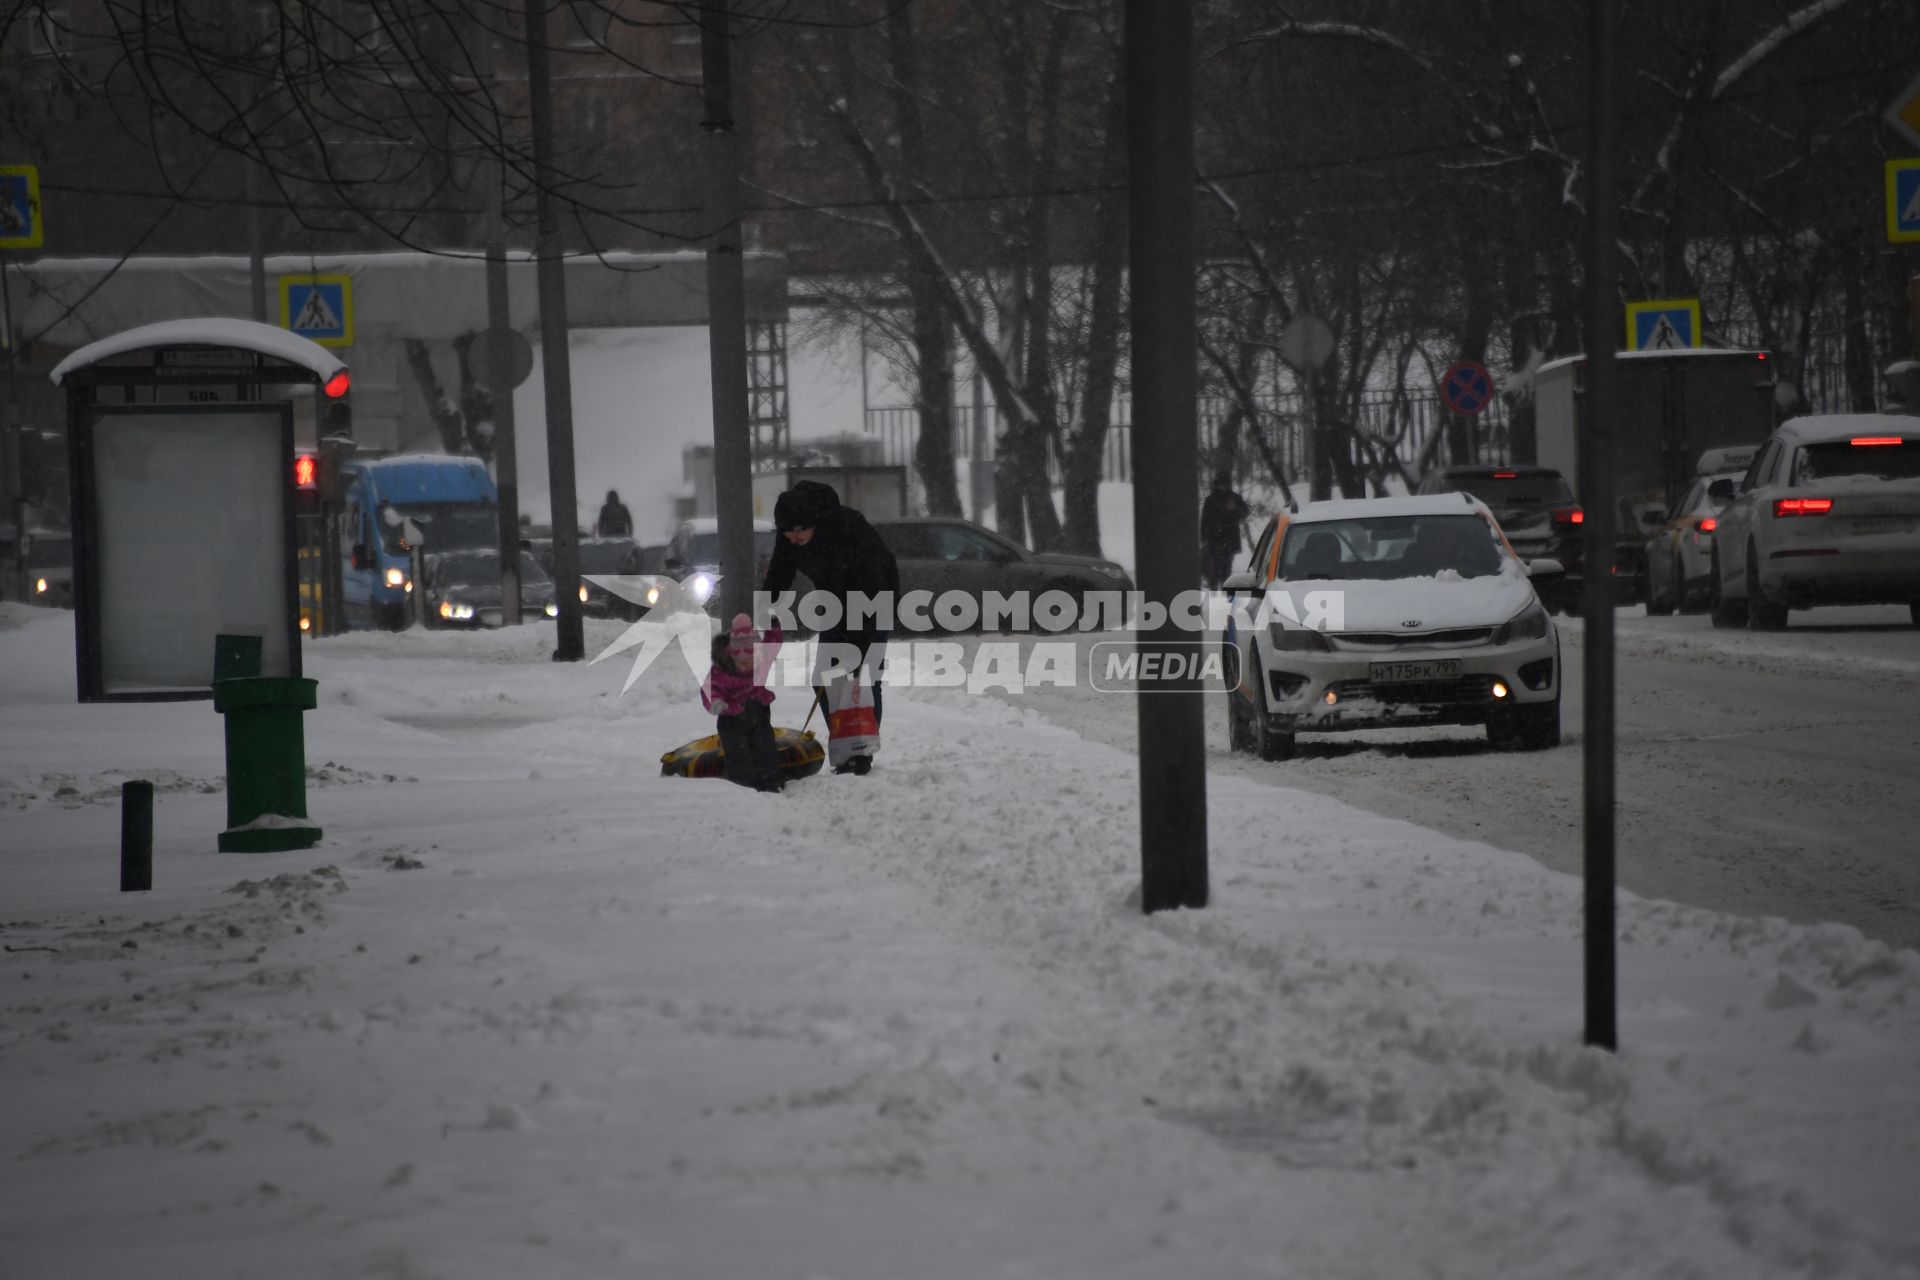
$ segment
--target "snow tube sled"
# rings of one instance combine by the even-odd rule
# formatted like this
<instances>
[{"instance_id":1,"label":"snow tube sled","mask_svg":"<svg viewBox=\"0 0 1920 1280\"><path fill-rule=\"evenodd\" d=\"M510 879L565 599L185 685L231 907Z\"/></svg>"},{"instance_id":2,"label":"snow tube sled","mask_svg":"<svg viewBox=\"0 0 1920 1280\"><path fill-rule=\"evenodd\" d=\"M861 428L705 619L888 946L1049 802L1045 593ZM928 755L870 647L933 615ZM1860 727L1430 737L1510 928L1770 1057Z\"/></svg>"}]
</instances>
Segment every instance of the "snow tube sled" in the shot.
<instances>
[{"instance_id":1,"label":"snow tube sled","mask_svg":"<svg viewBox=\"0 0 1920 1280\"><path fill-rule=\"evenodd\" d=\"M700 738L669 751L661 757L661 775L697 778L721 778L725 776L724 752L720 737L716 734ZM777 727L773 730L780 773L787 780L809 777L821 770L826 760L826 748L816 740L812 732Z\"/></svg>"}]
</instances>

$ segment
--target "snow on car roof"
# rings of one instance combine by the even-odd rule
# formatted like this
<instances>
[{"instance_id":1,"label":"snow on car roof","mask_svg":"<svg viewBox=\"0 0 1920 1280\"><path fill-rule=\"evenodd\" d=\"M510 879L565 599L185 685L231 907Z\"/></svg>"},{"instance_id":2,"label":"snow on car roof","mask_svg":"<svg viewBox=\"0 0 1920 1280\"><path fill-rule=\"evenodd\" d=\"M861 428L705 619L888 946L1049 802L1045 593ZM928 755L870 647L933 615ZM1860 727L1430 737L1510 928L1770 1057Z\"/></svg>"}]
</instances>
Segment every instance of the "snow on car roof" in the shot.
<instances>
[{"instance_id":1,"label":"snow on car roof","mask_svg":"<svg viewBox=\"0 0 1920 1280\"><path fill-rule=\"evenodd\" d=\"M1847 439L1859 435L1899 435L1909 439L1920 439L1920 417L1890 414L1836 414L1796 417L1782 424L1777 430L1778 435L1795 443L1816 443Z\"/></svg>"},{"instance_id":2,"label":"snow on car roof","mask_svg":"<svg viewBox=\"0 0 1920 1280\"><path fill-rule=\"evenodd\" d=\"M682 530L696 536L717 533L719 528L717 517L697 517L683 523ZM757 532L775 532L775 525L769 520L755 519L753 529Z\"/></svg>"},{"instance_id":3,"label":"snow on car roof","mask_svg":"<svg viewBox=\"0 0 1920 1280\"><path fill-rule=\"evenodd\" d=\"M1486 511L1483 503L1458 493L1429 495L1327 500L1307 504L1291 516L1292 523L1379 517L1466 514Z\"/></svg>"},{"instance_id":4,"label":"snow on car roof","mask_svg":"<svg viewBox=\"0 0 1920 1280\"><path fill-rule=\"evenodd\" d=\"M1732 357L1743 357L1763 360L1768 358L1768 352L1754 349L1698 347L1669 348L1614 352L1615 359L1620 361L1710 359L1722 359ZM1544 362L1535 370L1535 375L1558 370L1571 365L1584 365L1589 358L1584 353L1557 358Z\"/></svg>"}]
</instances>

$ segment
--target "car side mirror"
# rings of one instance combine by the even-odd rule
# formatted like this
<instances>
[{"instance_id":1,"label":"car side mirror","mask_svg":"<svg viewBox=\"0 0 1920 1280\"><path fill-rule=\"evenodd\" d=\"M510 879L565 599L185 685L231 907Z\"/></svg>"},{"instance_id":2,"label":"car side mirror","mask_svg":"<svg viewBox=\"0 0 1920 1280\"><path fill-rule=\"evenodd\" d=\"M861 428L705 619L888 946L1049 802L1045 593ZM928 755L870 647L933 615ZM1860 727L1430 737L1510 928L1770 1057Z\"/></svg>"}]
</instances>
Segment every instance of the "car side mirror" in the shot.
<instances>
[{"instance_id":1,"label":"car side mirror","mask_svg":"<svg viewBox=\"0 0 1920 1280\"><path fill-rule=\"evenodd\" d=\"M1231 595L1255 590L1258 586L1255 576L1250 570L1228 576L1221 584L1221 589Z\"/></svg>"},{"instance_id":2,"label":"car side mirror","mask_svg":"<svg viewBox=\"0 0 1920 1280\"><path fill-rule=\"evenodd\" d=\"M1734 481L1729 478L1721 478L1711 482L1707 491L1709 497L1718 500L1730 500L1734 495Z\"/></svg>"},{"instance_id":3,"label":"car side mirror","mask_svg":"<svg viewBox=\"0 0 1920 1280\"><path fill-rule=\"evenodd\" d=\"M1529 578L1542 578L1565 574L1566 570L1562 562L1556 559L1544 557L1527 562L1527 573Z\"/></svg>"},{"instance_id":4,"label":"car side mirror","mask_svg":"<svg viewBox=\"0 0 1920 1280\"><path fill-rule=\"evenodd\" d=\"M351 566L356 570L364 570L370 567L370 558L365 544L355 544L351 552Z\"/></svg>"}]
</instances>

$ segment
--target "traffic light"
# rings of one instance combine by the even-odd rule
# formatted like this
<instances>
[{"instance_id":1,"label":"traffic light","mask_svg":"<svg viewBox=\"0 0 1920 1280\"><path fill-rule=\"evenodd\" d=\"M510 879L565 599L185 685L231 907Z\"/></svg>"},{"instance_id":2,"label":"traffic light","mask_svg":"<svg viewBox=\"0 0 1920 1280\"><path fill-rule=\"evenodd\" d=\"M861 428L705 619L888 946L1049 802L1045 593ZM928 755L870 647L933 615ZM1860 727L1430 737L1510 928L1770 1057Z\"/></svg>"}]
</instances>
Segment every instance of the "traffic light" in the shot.
<instances>
[{"instance_id":1,"label":"traffic light","mask_svg":"<svg viewBox=\"0 0 1920 1280\"><path fill-rule=\"evenodd\" d=\"M314 453L298 453L294 461L294 478L295 484L294 511L301 515L316 514L320 511L319 460Z\"/></svg>"}]
</instances>

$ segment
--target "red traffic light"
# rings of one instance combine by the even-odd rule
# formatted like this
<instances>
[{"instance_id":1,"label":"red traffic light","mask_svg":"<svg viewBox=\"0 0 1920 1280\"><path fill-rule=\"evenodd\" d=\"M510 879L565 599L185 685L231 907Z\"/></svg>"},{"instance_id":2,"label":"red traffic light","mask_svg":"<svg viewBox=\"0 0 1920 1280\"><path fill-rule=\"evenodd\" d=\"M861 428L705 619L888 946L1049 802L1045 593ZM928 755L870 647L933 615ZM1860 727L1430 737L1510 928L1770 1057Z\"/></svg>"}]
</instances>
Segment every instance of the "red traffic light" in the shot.
<instances>
[{"instance_id":1,"label":"red traffic light","mask_svg":"<svg viewBox=\"0 0 1920 1280\"><path fill-rule=\"evenodd\" d=\"M318 459L312 454L298 454L295 459L294 472L296 487L302 489L316 488L318 475Z\"/></svg>"},{"instance_id":2,"label":"red traffic light","mask_svg":"<svg viewBox=\"0 0 1920 1280\"><path fill-rule=\"evenodd\" d=\"M339 398L347 394L351 384L350 372L343 367L331 377L324 385L324 394L330 398Z\"/></svg>"}]
</instances>

